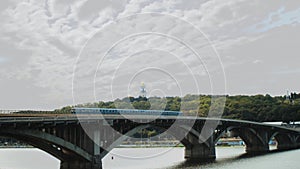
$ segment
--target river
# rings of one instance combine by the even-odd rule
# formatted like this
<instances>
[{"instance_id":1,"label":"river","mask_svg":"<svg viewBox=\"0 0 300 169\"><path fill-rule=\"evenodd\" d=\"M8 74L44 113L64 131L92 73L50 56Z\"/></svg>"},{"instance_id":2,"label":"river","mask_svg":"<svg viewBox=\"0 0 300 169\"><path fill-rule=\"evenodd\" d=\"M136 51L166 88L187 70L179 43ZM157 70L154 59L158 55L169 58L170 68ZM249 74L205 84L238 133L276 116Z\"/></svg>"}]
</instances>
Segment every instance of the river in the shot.
<instances>
[{"instance_id":1,"label":"river","mask_svg":"<svg viewBox=\"0 0 300 169\"><path fill-rule=\"evenodd\" d=\"M255 168L262 169L300 169L300 162L299 158L300 154L300 150L295 150L283 152L270 153L265 155L250 157L245 157L241 156L244 152L244 147L238 147L231 148L227 147L220 147L216 149L217 157L216 162L203 164L198 164L187 162L185 161L183 156L184 152L184 148L116 148L103 159L103 163L104 169L196 169L251 169ZM32 148L26 149L0 149L0 169L59 169L59 160L58 160L44 152L40 150Z\"/></svg>"}]
</instances>

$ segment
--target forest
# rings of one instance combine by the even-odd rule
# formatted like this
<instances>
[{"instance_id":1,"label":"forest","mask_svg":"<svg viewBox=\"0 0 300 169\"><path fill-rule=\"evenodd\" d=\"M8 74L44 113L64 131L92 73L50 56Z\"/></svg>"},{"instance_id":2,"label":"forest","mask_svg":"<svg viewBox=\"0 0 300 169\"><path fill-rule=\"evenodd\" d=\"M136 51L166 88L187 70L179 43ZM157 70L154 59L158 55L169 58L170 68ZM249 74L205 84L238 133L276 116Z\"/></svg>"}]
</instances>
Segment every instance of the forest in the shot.
<instances>
[{"instance_id":1,"label":"forest","mask_svg":"<svg viewBox=\"0 0 300 169\"><path fill-rule=\"evenodd\" d=\"M236 119L263 122L281 121L286 122L300 121L300 94L292 93L288 96L270 96L269 94L263 95L239 95L231 96L227 95L223 96L199 95L193 95L189 94L182 97L168 97L164 98L158 97L148 97L150 98L142 97L128 97L106 102L101 101L93 103L80 104L75 106L68 106L53 111L52 113L70 113L72 108L73 107L107 108L138 109L169 110L182 112L186 115L197 115L201 117L207 117L209 113L211 118L215 115L219 117L231 119Z\"/></svg>"}]
</instances>

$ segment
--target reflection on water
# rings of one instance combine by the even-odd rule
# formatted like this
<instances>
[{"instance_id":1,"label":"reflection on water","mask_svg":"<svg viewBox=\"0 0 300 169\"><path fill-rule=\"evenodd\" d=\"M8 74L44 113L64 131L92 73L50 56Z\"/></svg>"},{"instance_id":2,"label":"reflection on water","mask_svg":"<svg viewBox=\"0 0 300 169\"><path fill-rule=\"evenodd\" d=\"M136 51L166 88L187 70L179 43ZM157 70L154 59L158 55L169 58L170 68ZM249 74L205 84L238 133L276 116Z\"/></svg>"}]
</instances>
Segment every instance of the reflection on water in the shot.
<instances>
[{"instance_id":1,"label":"reflection on water","mask_svg":"<svg viewBox=\"0 0 300 169\"><path fill-rule=\"evenodd\" d=\"M59 169L60 161L55 158L52 156L38 149L32 148L16 149L11 148L7 149L0 149L0 169Z\"/></svg>"},{"instance_id":2,"label":"reflection on water","mask_svg":"<svg viewBox=\"0 0 300 169\"><path fill-rule=\"evenodd\" d=\"M184 148L174 148L167 151L163 148L149 149L114 149L103 161L104 165L104 169L128 169L132 168L155 169L251 169L255 168L264 169L299 169L300 163L298 159L300 154L300 150L296 150L283 152L275 152L263 155L252 157L246 154L245 153L244 147L224 147L220 148L216 148L217 161L213 162L209 162L203 163L196 162L186 161L183 156L184 152ZM167 152L161 154L158 156L151 156L151 154L158 153L158 152ZM113 156L118 158L112 160L111 157ZM151 157L146 158L149 154Z\"/></svg>"},{"instance_id":3,"label":"reflection on water","mask_svg":"<svg viewBox=\"0 0 300 169\"><path fill-rule=\"evenodd\" d=\"M117 148L113 150L103 159L103 163L104 169L133 169L154 168L165 168L170 166L177 165L184 161L184 148ZM114 157L113 159L110 157Z\"/></svg>"},{"instance_id":4,"label":"reflection on water","mask_svg":"<svg viewBox=\"0 0 300 169\"><path fill-rule=\"evenodd\" d=\"M196 163L192 161L186 161L184 158L184 148L153 148L149 149L145 148L139 149L131 149L123 148L121 149L113 149L113 151L106 156L103 160L104 169L139 169L144 168L148 169L153 168L158 169L167 168L174 169L193 168L203 166L209 166L213 163L204 163L202 161L199 165L199 162ZM224 148L216 148L217 159L215 163L219 163L223 161L234 159L245 153L244 147L236 147L232 148L228 147Z\"/></svg>"},{"instance_id":5,"label":"reflection on water","mask_svg":"<svg viewBox=\"0 0 300 169\"><path fill-rule=\"evenodd\" d=\"M167 168L168 169L251 169L255 168L262 169L299 169L300 163L299 159L298 158L300 154L300 150L292 150L294 151L277 152L275 151L268 154L252 156L245 153L243 153L240 155L222 158L217 159L215 162L207 163L197 163L193 162L185 161L178 165ZM219 152L225 150L221 148L219 148ZM240 150L235 149L238 151ZM231 151L234 153L236 152Z\"/></svg>"},{"instance_id":6,"label":"reflection on water","mask_svg":"<svg viewBox=\"0 0 300 169\"><path fill-rule=\"evenodd\" d=\"M116 148L103 159L103 163L104 169L251 169L255 168L270 169L299 169L300 163L298 159L300 155L300 150L296 150L283 152L270 153L270 154L251 157L250 158L244 155L244 147L227 148L217 148L217 161L210 163L197 163L184 160L184 148ZM59 161L51 156L37 149L0 149L0 169L59 169Z\"/></svg>"}]
</instances>

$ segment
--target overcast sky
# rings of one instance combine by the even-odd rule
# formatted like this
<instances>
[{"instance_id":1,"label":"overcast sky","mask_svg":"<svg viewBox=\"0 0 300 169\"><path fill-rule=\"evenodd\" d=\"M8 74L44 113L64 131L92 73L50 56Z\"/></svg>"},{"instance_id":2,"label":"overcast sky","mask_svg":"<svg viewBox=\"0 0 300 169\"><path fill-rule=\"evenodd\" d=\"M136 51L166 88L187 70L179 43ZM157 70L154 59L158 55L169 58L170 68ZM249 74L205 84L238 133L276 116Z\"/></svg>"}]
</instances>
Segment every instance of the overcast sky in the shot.
<instances>
[{"instance_id":1,"label":"overcast sky","mask_svg":"<svg viewBox=\"0 0 300 169\"><path fill-rule=\"evenodd\" d=\"M300 92L300 45L300 2L296 0L283 1L279 0L180 0L176 1L168 0L116 0L5 0L0 2L0 109L51 109L73 104L98 100L110 100L118 97L133 96L139 95L139 85L144 82L149 96L184 95L188 93L219 94L260 94L285 95L287 90L291 91Z\"/></svg>"}]
</instances>

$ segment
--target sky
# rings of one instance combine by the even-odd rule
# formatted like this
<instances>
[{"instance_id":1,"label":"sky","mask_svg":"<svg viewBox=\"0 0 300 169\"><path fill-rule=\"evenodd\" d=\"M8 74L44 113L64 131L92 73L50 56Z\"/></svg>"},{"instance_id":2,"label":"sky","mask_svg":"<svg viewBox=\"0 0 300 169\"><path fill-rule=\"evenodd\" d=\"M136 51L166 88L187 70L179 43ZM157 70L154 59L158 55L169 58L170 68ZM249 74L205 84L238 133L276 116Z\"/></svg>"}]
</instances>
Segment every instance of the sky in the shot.
<instances>
[{"instance_id":1,"label":"sky","mask_svg":"<svg viewBox=\"0 0 300 169\"><path fill-rule=\"evenodd\" d=\"M300 2L296 0L285 1L279 0L201 0L197 1L191 0L117 0L5 0L0 2L0 109L53 109L68 105L103 100L111 100L128 96L139 96L141 82L145 84L148 96L183 96L188 93L243 95L265 94L278 95L284 95L287 91L300 92L300 56Z\"/></svg>"}]
</instances>

